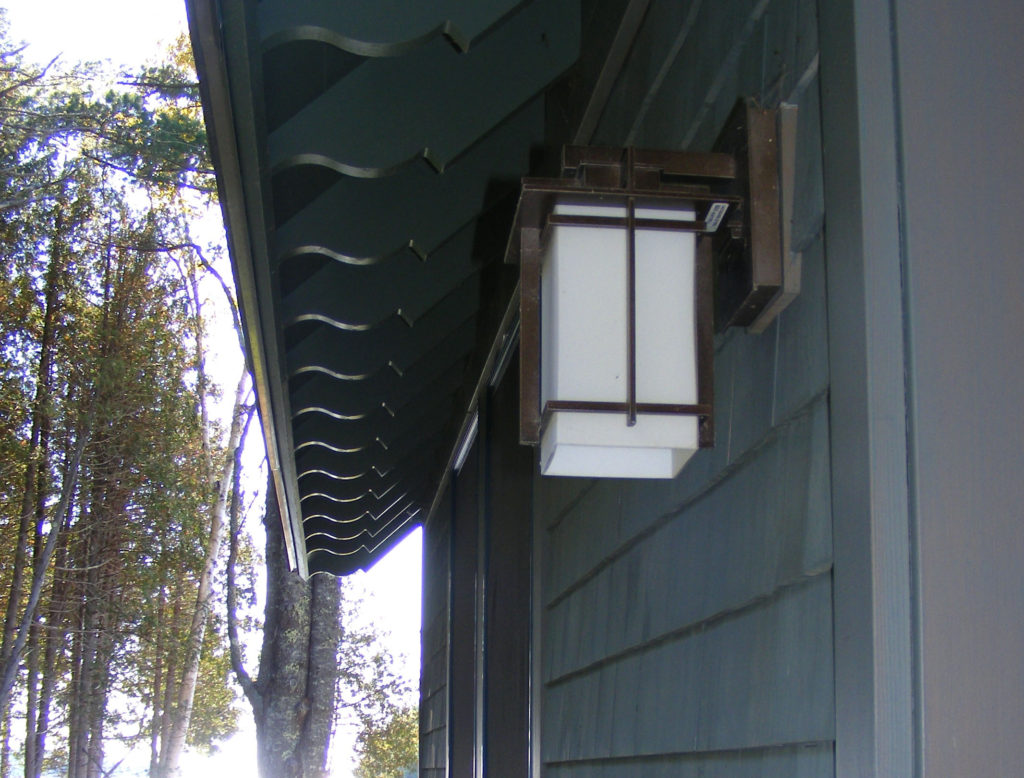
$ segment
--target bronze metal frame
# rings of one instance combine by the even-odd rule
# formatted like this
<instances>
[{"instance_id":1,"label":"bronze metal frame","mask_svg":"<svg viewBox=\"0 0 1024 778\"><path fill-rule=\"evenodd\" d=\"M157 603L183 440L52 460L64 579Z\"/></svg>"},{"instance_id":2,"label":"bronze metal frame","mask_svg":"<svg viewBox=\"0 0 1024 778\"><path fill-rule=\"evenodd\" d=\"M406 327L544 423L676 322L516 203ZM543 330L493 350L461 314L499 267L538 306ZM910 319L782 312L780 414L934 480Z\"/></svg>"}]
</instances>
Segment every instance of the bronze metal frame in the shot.
<instances>
[{"instance_id":1,"label":"bronze metal frame","mask_svg":"<svg viewBox=\"0 0 1024 778\"><path fill-rule=\"evenodd\" d=\"M761 109L749 101L736 105L712 153L700 153L570 146L563 149L562 179L525 178L505 261L521 264L520 442L536 446L552 411L623 412L632 426L640 413L697 415L699 419L699 443L702 448L713 446L713 332L752 322L782 284L775 121L775 111ZM541 263L549 226L625 228L628 234L627 402L550 401L540 408L540 360L541 338L540 305ZM697 232L697 254L695 271L698 401L695 405L638 403L636 396L635 332L635 233L638 228ZM639 219L634 215L637 202L681 201L692 204L697 212L693 221ZM626 206L625 218L553 215L553 208L557 200Z\"/></svg>"}]
</instances>

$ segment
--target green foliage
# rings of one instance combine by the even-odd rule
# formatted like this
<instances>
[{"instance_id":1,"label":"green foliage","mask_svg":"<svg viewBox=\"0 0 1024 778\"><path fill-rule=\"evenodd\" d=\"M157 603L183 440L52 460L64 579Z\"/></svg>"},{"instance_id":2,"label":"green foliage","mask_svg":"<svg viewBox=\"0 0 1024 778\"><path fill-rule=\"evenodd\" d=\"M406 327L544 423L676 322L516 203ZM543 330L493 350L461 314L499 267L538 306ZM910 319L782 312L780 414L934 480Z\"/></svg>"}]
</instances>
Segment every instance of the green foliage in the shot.
<instances>
[{"instance_id":1,"label":"green foliage","mask_svg":"<svg viewBox=\"0 0 1024 778\"><path fill-rule=\"evenodd\" d=\"M184 649L214 494L205 463L217 453L218 429L204 429L198 409L197 315L185 278L204 261L190 228L190 218L213 200L215 189L187 40L182 37L161 64L138 68L97 96L91 86L99 74L89 67L41 68L24 61L0 8L0 545L0 590L17 616L26 601L25 584L16 584L16 573L27 573L49 533L62 529L61 559L48 574L40 612L48 620L34 655L42 663L36 676L21 673L25 684L52 682L48 751L72 764L75 755L65 739L76 726L141 745L151 737ZM206 632L190 742L205 749L231 734L237 723L223 631L215 626ZM76 441L89 438L68 514L52 516ZM15 695L23 707L29 694Z\"/></svg>"},{"instance_id":2,"label":"green foliage","mask_svg":"<svg viewBox=\"0 0 1024 778\"><path fill-rule=\"evenodd\" d=\"M355 595L350 580L342 579L342 618L343 630L338 662L340 670L342 691L341 704L354 712L362 727L380 727L401 707L408 702L412 694L410 686L395 668L395 659L386 646L387 635L379 633L361 614L365 604L361 598Z\"/></svg>"},{"instance_id":3,"label":"green foliage","mask_svg":"<svg viewBox=\"0 0 1024 778\"><path fill-rule=\"evenodd\" d=\"M216 624L210 624L205 634L198 681L194 701L194 712L191 719L187 739L189 745L205 753L212 753L216 748L216 744L233 734L238 728L239 710L236 704L236 696L230 683L231 671L230 657L224 645L224 639Z\"/></svg>"},{"instance_id":4,"label":"green foliage","mask_svg":"<svg viewBox=\"0 0 1024 778\"><path fill-rule=\"evenodd\" d=\"M414 705L394 709L382 722L367 722L357 736L358 764L354 771L354 778L403 778L408 771L416 768L418 757L418 708Z\"/></svg>"},{"instance_id":5,"label":"green foliage","mask_svg":"<svg viewBox=\"0 0 1024 778\"><path fill-rule=\"evenodd\" d=\"M92 131L103 152L103 163L124 172L136 179L172 192L190 189L212 196L215 191L215 181L209 156L205 127L201 116L199 93L188 41L183 35L176 43L163 63L123 75L121 85L131 91L109 90L103 98L88 109L93 117Z\"/></svg>"},{"instance_id":6,"label":"green foliage","mask_svg":"<svg viewBox=\"0 0 1024 778\"><path fill-rule=\"evenodd\" d=\"M388 635L380 633L361 615L366 603L353 594L351 584L346 580L342 590L344 594L342 617L344 629L339 661L342 681L342 704L350 708L359 725L356 741L356 753L359 761L354 778L400 778L418 763L418 707L414 704L414 691L396 670L394 657L386 646Z\"/></svg>"}]
</instances>

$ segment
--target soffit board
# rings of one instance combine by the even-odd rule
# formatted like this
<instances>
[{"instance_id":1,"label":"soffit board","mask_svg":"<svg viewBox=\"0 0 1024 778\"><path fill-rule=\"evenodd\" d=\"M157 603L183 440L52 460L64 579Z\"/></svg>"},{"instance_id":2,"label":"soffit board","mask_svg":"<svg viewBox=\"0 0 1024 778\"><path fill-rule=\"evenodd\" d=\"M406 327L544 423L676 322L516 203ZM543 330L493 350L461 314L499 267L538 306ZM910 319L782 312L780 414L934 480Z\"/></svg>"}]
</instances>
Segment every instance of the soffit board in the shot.
<instances>
[{"instance_id":1,"label":"soffit board","mask_svg":"<svg viewBox=\"0 0 1024 778\"><path fill-rule=\"evenodd\" d=\"M531 154L544 140L543 92L578 57L580 0L446 0L428 5L420 0L333 2L326 0L189 0L190 22L239 293L271 460L296 565L302 572L344 574L367 567L426 515L451 454L472 376L490 324L508 301L493 280L500 267L519 179L530 172Z\"/></svg>"}]
</instances>

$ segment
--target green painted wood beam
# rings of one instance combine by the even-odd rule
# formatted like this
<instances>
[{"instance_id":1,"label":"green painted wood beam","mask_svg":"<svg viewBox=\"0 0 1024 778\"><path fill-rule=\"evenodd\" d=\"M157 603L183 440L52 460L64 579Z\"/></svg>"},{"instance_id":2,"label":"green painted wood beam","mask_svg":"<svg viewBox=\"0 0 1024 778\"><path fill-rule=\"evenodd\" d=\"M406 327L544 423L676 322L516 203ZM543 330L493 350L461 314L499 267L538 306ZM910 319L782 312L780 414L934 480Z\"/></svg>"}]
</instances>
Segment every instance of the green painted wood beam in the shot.
<instances>
[{"instance_id":1,"label":"green painted wood beam","mask_svg":"<svg viewBox=\"0 0 1024 778\"><path fill-rule=\"evenodd\" d=\"M386 175L421 157L441 171L516 110L538 94L573 63L577 56L579 32L578 0L549 0L525 6L468 53L459 53L442 40L435 40L403 57L368 59L278 128L268 137L270 171L274 173L295 165L322 165L344 174L365 177Z\"/></svg>"},{"instance_id":2,"label":"green painted wood beam","mask_svg":"<svg viewBox=\"0 0 1024 778\"><path fill-rule=\"evenodd\" d=\"M409 165L389 177L368 179L342 176L337 183L276 229L273 244L275 260L282 264L300 252L316 251L351 264L371 264L410 246L421 256L429 257L442 243L488 208L498 196L518 192L519 179L529 172L530 150L543 142L543 100L536 99L487 136L441 174L424 164Z\"/></svg>"},{"instance_id":3,"label":"green painted wood beam","mask_svg":"<svg viewBox=\"0 0 1024 778\"><path fill-rule=\"evenodd\" d=\"M396 56L407 52L436 37L444 36L462 51L468 50L477 39L522 4L524 0L359 0L323 3L318 0L262 0L259 5L263 49L297 40L319 40L363 56Z\"/></svg>"}]
</instances>

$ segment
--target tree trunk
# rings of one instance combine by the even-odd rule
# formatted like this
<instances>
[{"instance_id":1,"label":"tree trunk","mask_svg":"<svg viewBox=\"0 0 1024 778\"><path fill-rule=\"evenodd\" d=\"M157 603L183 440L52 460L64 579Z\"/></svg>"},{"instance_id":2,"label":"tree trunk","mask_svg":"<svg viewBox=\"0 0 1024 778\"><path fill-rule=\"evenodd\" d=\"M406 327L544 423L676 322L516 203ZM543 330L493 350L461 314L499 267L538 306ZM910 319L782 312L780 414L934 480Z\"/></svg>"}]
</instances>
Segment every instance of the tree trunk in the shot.
<instances>
[{"instance_id":1,"label":"tree trunk","mask_svg":"<svg viewBox=\"0 0 1024 778\"><path fill-rule=\"evenodd\" d=\"M267 602L258 683L263 698L262 715L256 721L260 775L264 778L305 778L300 760L299 744L309 705L305 695L308 675L308 643L310 627L310 586L297 575L288 571L280 520L276 510L276 498L271 499L269 486L266 519Z\"/></svg>"},{"instance_id":2,"label":"tree trunk","mask_svg":"<svg viewBox=\"0 0 1024 778\"><path fill-rule=\"evenodd\" d=\"M217 498L212 513L210 530L204 554L204 564L199 583L176 703L171 714L170 735L161 748L160 771L161 778L170 778L177 775L190 721L206 625L210 617L214 574L219 553L231 484L235 452L242 442L243 418L243 405L248 374L243 372L236 387L231 427L224 460L217 484ZM200 395L203 419L208 418L205 409L207 397Z\"/></svg>"},{"instance_id":3,"label":"tree trunk","mask_svg":"<svg viewBox=\"0 0 1024 778\"><path fill-rule=\"evenodd\" d=\"M59 528L67 516L77 484L79 466L92 426L92 411L88 410L73 451L66 464L60 498L53 511L52 527L43 550L38 567L34 572L24 613L15 631L12 645L0 664L0 708L5 708L10 701L31 623L42 592L45 575L61 534Z\"/></svg>"},{"instance_id":4,"label":"tree trunk","mask_svg":"<svg viewBox=\"0 0 1024 778\"><path fill-rule=\"evenodd\" d=\"M266 534L267 597L258 678L253 685L238 662L238 652L232 652L235 670L252 704L256 726L259 771L262 778L322 778L327 775L327 761L335 716L339 675L338 650L341 636L340 617L340 582L333 577L321 576L306 582L288 568L283 531L273 481L269 478L264 522ZM229 623L234 621L233 609L229 608Z\"/></svg>"},{"instance_id":5,"label":"tree trunk","mask_svg":"<svg viewBox=\"0 0 1024 778\"><path fill-rule=\"evenodd\" d=\"M45 646L41 671L41 683L35 728L34 763L30 766L26 758L25 778L40 778L49 728L50 709L57 680L56 668L58 655L62 654L67 640L67 625L65 614L69 603L68 590L69 582L65 571L68 555L67 532L62 528L54 564L55 573L46 620L47 629L43 630Z\"/></svg>"},{"instance_id":6,"label":"tree trunk","mask_svg":"<svg viewBox=\"0 0 1024 778\"><path fill-rule=\"evenodd\" d=\"M84 518L78 531L80 535L76 557L76 568L84 573L77 588L78 602L78 616L75 623L76 640L73 645L73 672L71 694L69 702L68 778L87 778L92 747L90 739L93 728L95 702L94 693L99 635L98 617L99 599L96 595L98 584L98 520L95 515L101 512L98 486L93 490L88 518Z\"/></svg>"},{"instance_id":7,"label":"tree trunk","mask_svg":"<svg viewBox=\"0 0 1024 778\"><path fill-rule=\"evenodd\" d=\"M70 703L74 724L74 737L69 744L69 778L97 778L102 772L104 747L103 740L111 675L110 668L116 642L113 627L122 567L120 552L123 544L124 520L128 498L122 479L122 459L116 445L108 446L112 439L106 439L90 450L90 469L92 480L89 510L81 516L79 531L81 535L77 565L81 581L81 633L78 680Z\"/></svg>"},{"instance_id":8,"label":"tree trunk","mask_svg":"<svg viewBox=\"0 0 1024 778\"><path fill-rule=\"evenodd\" d=\"M39 679L40 663L39 659L41 626L37 618L33 622L26 651L26 692L25 715L26 731L24 749L25 776L29 776L34 774L38 761L37 746L38 742L36 728L38 722L40 694L39 689Z\"/></svg>"},{"instance_id":9,"label":"tree trunk","mask_svg":"<svg viewBox=\"0 0 1024 778\"><path fill-rule=\"evenodd\" d=\"M169 652L164 678L162 713L160 719L160 741L162 745L169 741L171 729L171 712L175 700L176 679L178 675L178 652ZM171 624L177 625L181 617L183 607L182 600L183 595L180 584L175 584L174 599ZM160 775L161 766L158 759L157 771L150 773L155 778Z\"/></svg>"},{"instance_id":10,"label":"tree trunk","mask_svg":"<svg viewBox=\"0 0 1024 778\"><path fill-rule=\"evenodd\" d=\"M11 720L11 713L9 703L0 712L0 728L2 728L2 732L0 732L0 778L9 778L11 771L11 755L10 742Z\"/></svg>"},{"instance_id":11,"label":"tree trunk","mask_svg":"<svg viewBox=\"0 0 1024 778\"><path fill-rule=\"evenodd\" d=\"M156 627L155 663L152 686L153 711L152 716L150 739L150 757L149 776L157 775L159 768L159 753L160 737L163 714L162 698L164 679L165 625L164 619L166 607L166 587L162 584L159 589L158 596Z\"/></svg>"},{"instance_id":12,"label":"tree trunk","mask_svg":"<svg viewBox=\"0 0 1024 778\"><path fill-rule=\"evenodd\" d=\"M41 655L45 639L42 616L37 612L33 618L28 640L26 670L26 734L24 750L25 776L34 776L40 772L42 756L38 728L40 720L40 706L43 699L40 687ZM51 425L48 413L43 413L40 428L40 465L37 475L35 518L35 532L33 548L33 571L37 571L40 567L45 544L45 503L48 490L49 444ZM51 584L50 597L52 601L55 584ZM63 533L60 526L55 526L52 531Z\"/></svg>"},{"instance_id":13,"label":"tree trunk","mask_svg":"<svg viewBox=\"0 0 1024 778\"><path fill-rule=\"evenodd\" d=\"M310 580L311 592L309 646L309 667L307 673L307 695L309 710L300 742L302 762L306 769L306 778L325 778L329 746L335 723L338 671L338 648L341 640L340 601L340 581L332 576L318 575Z\"/></svg>"},{"instance_id":14,"label":"tree trunk","mask_svg":"<svg viewBox=\"0 0 1024 778\"><path fill-rule=\"evenodd\" d=\"M19 620L18 611L22 604L25 571L27 567L29 539L34 516L48 495L40 494L40 487L48 481L46 472L50 430L49 410L52 381L52 366L55 347L55 323L59 310L62 264L59 260L63 253L63 247L53 245L52 258L47 271L39 362L36 373L36 385L29 441L29 458L26 466L19 522L19 531L15 547L11 583L6 606L0 657L9 662L15 650ZM40 545L37 541L35 567L41 562ZM31 720L29 715L30 740L34 743ZM29 693L31 703L34 682L32 678ZM30 617L34 622L34 613Z\"/></svg>"}]
</instances>

